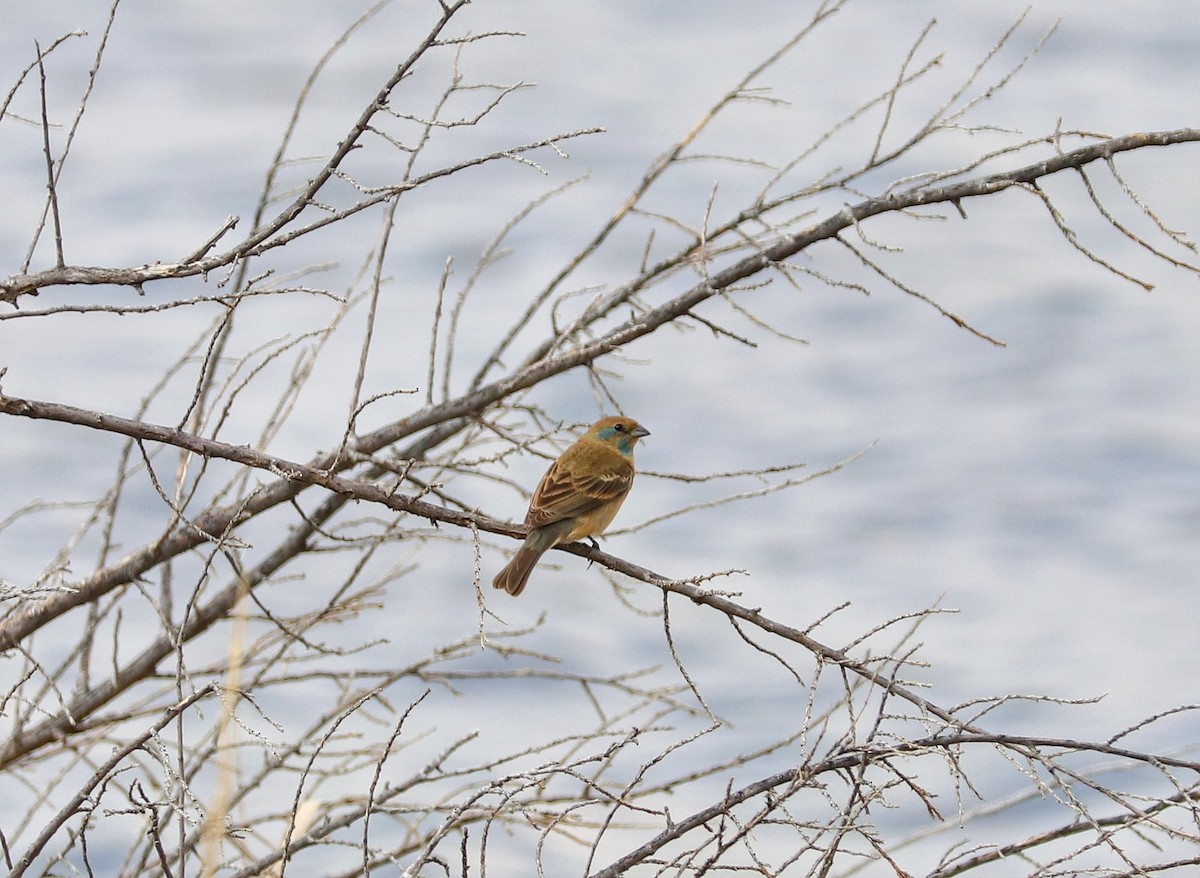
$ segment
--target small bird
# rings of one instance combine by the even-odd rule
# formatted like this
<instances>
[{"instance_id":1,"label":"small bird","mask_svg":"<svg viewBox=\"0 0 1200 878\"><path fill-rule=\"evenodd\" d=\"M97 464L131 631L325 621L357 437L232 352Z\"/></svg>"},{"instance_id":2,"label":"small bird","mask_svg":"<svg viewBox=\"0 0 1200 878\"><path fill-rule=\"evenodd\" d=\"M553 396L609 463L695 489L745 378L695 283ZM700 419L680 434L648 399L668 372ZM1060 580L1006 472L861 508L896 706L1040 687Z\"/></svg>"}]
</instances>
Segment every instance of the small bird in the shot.
<instances>
[{"instance_id":1,"label":"small bird","mask_svg":"<svg viewBox=\"0 0 1200 878\"><path fill-rule=\"evenodd\" d=\"M649 431L632 419L623 417L607 417L597 422L550 466L535 490L525 520L530 532L512 560L495 577L493 585L515 597L521 594L537 561L549 548L602 533L612 522L630 490L634 476L633 450L638 440L649 435Z\"/></svg>"}]
</instances>

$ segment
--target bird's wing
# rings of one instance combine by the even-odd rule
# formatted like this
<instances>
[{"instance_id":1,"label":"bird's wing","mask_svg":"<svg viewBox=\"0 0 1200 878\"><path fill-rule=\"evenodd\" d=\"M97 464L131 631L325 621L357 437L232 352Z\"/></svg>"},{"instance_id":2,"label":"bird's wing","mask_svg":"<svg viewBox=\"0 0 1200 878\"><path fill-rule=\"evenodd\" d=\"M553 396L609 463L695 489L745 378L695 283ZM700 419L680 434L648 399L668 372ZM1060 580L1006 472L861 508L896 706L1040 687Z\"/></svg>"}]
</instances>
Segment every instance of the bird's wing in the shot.
<instances>
[{"instance_id":1,"label":"bird's wing","mask_svg":"<svg viewBox=\"0 0 1200 878\"><path fill-rule=\"evenodd\" d=\"M536 527L589 513L627 493L632 485L633 467L620 457L604 466L582 465L593 461L564 455L551 466L536 489L525 521L527 526Z\"/></svg>"}]
</instances>

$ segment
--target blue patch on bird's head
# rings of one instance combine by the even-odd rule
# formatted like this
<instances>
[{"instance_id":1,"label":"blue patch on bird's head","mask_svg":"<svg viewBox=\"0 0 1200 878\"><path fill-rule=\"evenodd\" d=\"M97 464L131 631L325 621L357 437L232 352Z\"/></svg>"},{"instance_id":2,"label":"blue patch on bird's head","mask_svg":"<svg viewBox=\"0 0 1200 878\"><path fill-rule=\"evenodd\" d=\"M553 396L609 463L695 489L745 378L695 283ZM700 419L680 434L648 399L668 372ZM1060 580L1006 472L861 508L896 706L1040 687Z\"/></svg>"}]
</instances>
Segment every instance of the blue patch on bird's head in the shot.
<instances>
[{"instance_id":1,"label":"blue patch on bird's head","mask_svg":"<svg viewBox=\"0 0 1200 878\"><path fill-rule=\"evenodd\" d=\"M622 430L618 430L616 426L608 426L598 431L597 437L606 442L611 442L616 438L616 446L619 452L627 456L632 455L632 447L634 439L629 434Z\"/></svg>"},{"instance_id":2,"label":"blue patch on bird's head","mask_svg":"<svg viewBox=\"0 0 1200 878\"><path fill-rule=\"evenodd\" d=\"M646 430L635 423L632 429L625 423L606 425L595 433L598 439L615 444L619 452L626 456L631 456L637 440L649 434Z\"/></svg>"}]
</instances>

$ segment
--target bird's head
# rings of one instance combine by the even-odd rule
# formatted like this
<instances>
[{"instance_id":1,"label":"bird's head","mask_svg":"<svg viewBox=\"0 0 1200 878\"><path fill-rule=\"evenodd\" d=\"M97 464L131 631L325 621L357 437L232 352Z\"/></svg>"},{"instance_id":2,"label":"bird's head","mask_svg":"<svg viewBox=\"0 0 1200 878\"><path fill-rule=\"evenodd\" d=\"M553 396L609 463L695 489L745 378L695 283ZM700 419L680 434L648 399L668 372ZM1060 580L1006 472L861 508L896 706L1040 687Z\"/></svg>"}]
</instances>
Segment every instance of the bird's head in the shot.
<instances>
[{"instance_id":1,"label":"bird's head","mask_svg":"<svg viewBox=\"0 0 1200 878\"><path fill-rule=\"evenodd\" d=\"M632 419L618 416L604 418L597 422L589 429L588 434L615 447L624 455L631 456L635 445L639 439L650 435L649 431Z\"/></svg>"}]
</instances>

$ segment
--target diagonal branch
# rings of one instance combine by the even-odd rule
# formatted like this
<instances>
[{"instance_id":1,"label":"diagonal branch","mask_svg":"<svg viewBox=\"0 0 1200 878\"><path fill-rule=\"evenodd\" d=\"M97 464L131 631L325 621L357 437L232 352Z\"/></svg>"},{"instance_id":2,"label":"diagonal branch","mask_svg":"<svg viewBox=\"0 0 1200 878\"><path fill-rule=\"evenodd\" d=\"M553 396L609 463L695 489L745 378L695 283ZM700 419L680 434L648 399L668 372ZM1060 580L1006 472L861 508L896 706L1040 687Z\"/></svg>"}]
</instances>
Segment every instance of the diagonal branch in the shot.
<instances>
[{"instance_id":1,"label":"diagonal branch","mask_svg":"<svg viewBox=\"0 0 1200 878\"><path fill-rule=\"evenodd\" d=\"M914 187L858 202L718 272L678 296L637 315L595 339L551 356L558 339L546 339L529 358L529 364L512 374L452 400L426 407L361 437L355 449L368 455L431 428L432 432L400 451L402 457L417 457L456 434L491 405L554 376L591 363L681 317L720 292L870 217L916 207L991 195L1019 184L1030 184L1043 177L1140 148L1200 141L1200 129L1189 128L1112 138L1009 171L930 188ZM196 547L208 536L220 535L257 514L296 497L308 484L321 484L341 494L348 486L332 474L353 464L333 453L320 454L304 465L186 434L48 403L38 405L0 395L0 412L29 417L47 417L104 429L148 431L142 438L174 444L178 442L196 443L195 450L278 472L309 473L309 480L287 476L256 492L245 504L206 511L195 520L195 529L179 530L87 578L71 591L52 595L35 605L22 607L0 623L0 650L5 650L64 611L87 602L131 580L161 561ZM592 308L586 322L596 322L609 310L602 303ZM438 519L467 526L470 516L447 512L459 518ZM437 506L414 514L437 513ZM520 530L496 530L520 536ZM609 300L620 300L620 289Z\"/></svg>"},{"instance_id":2,"label":"diagonal branch","mask_svg":"<svg viewBox=\"0 0 1200 878\"><path fill-rule=\"evenodd\" d=\"M211 694L218 688L216 684L208 684L164 711L162 716L148 728L118 748L111 757L99 766L88 781L59 811L55 818L47 824L18 860L9 874L11 878L20 878L60 827L82 807L84 802L96 787L108 778L113 770L132 753L141 748L153 737L195 703Z\"/></svg>"},{"instance_id":3,"label":"diagonal branch","mask_svg":"<svg viewBox=\"0 0 1200 878\"><path fill-rule=\"evenodd\" d=\"M63 251L62 231L54 169L53 155L51 151L46 93L46 76L44 62L44 55L39 45L35 40L35 46L39 75L39 85L41 116L41 124L43 139L43 150L46 166L48 195L54 228L56 257L56 267L61 268L65 263Z\"/></svg>"}]
</instances>

